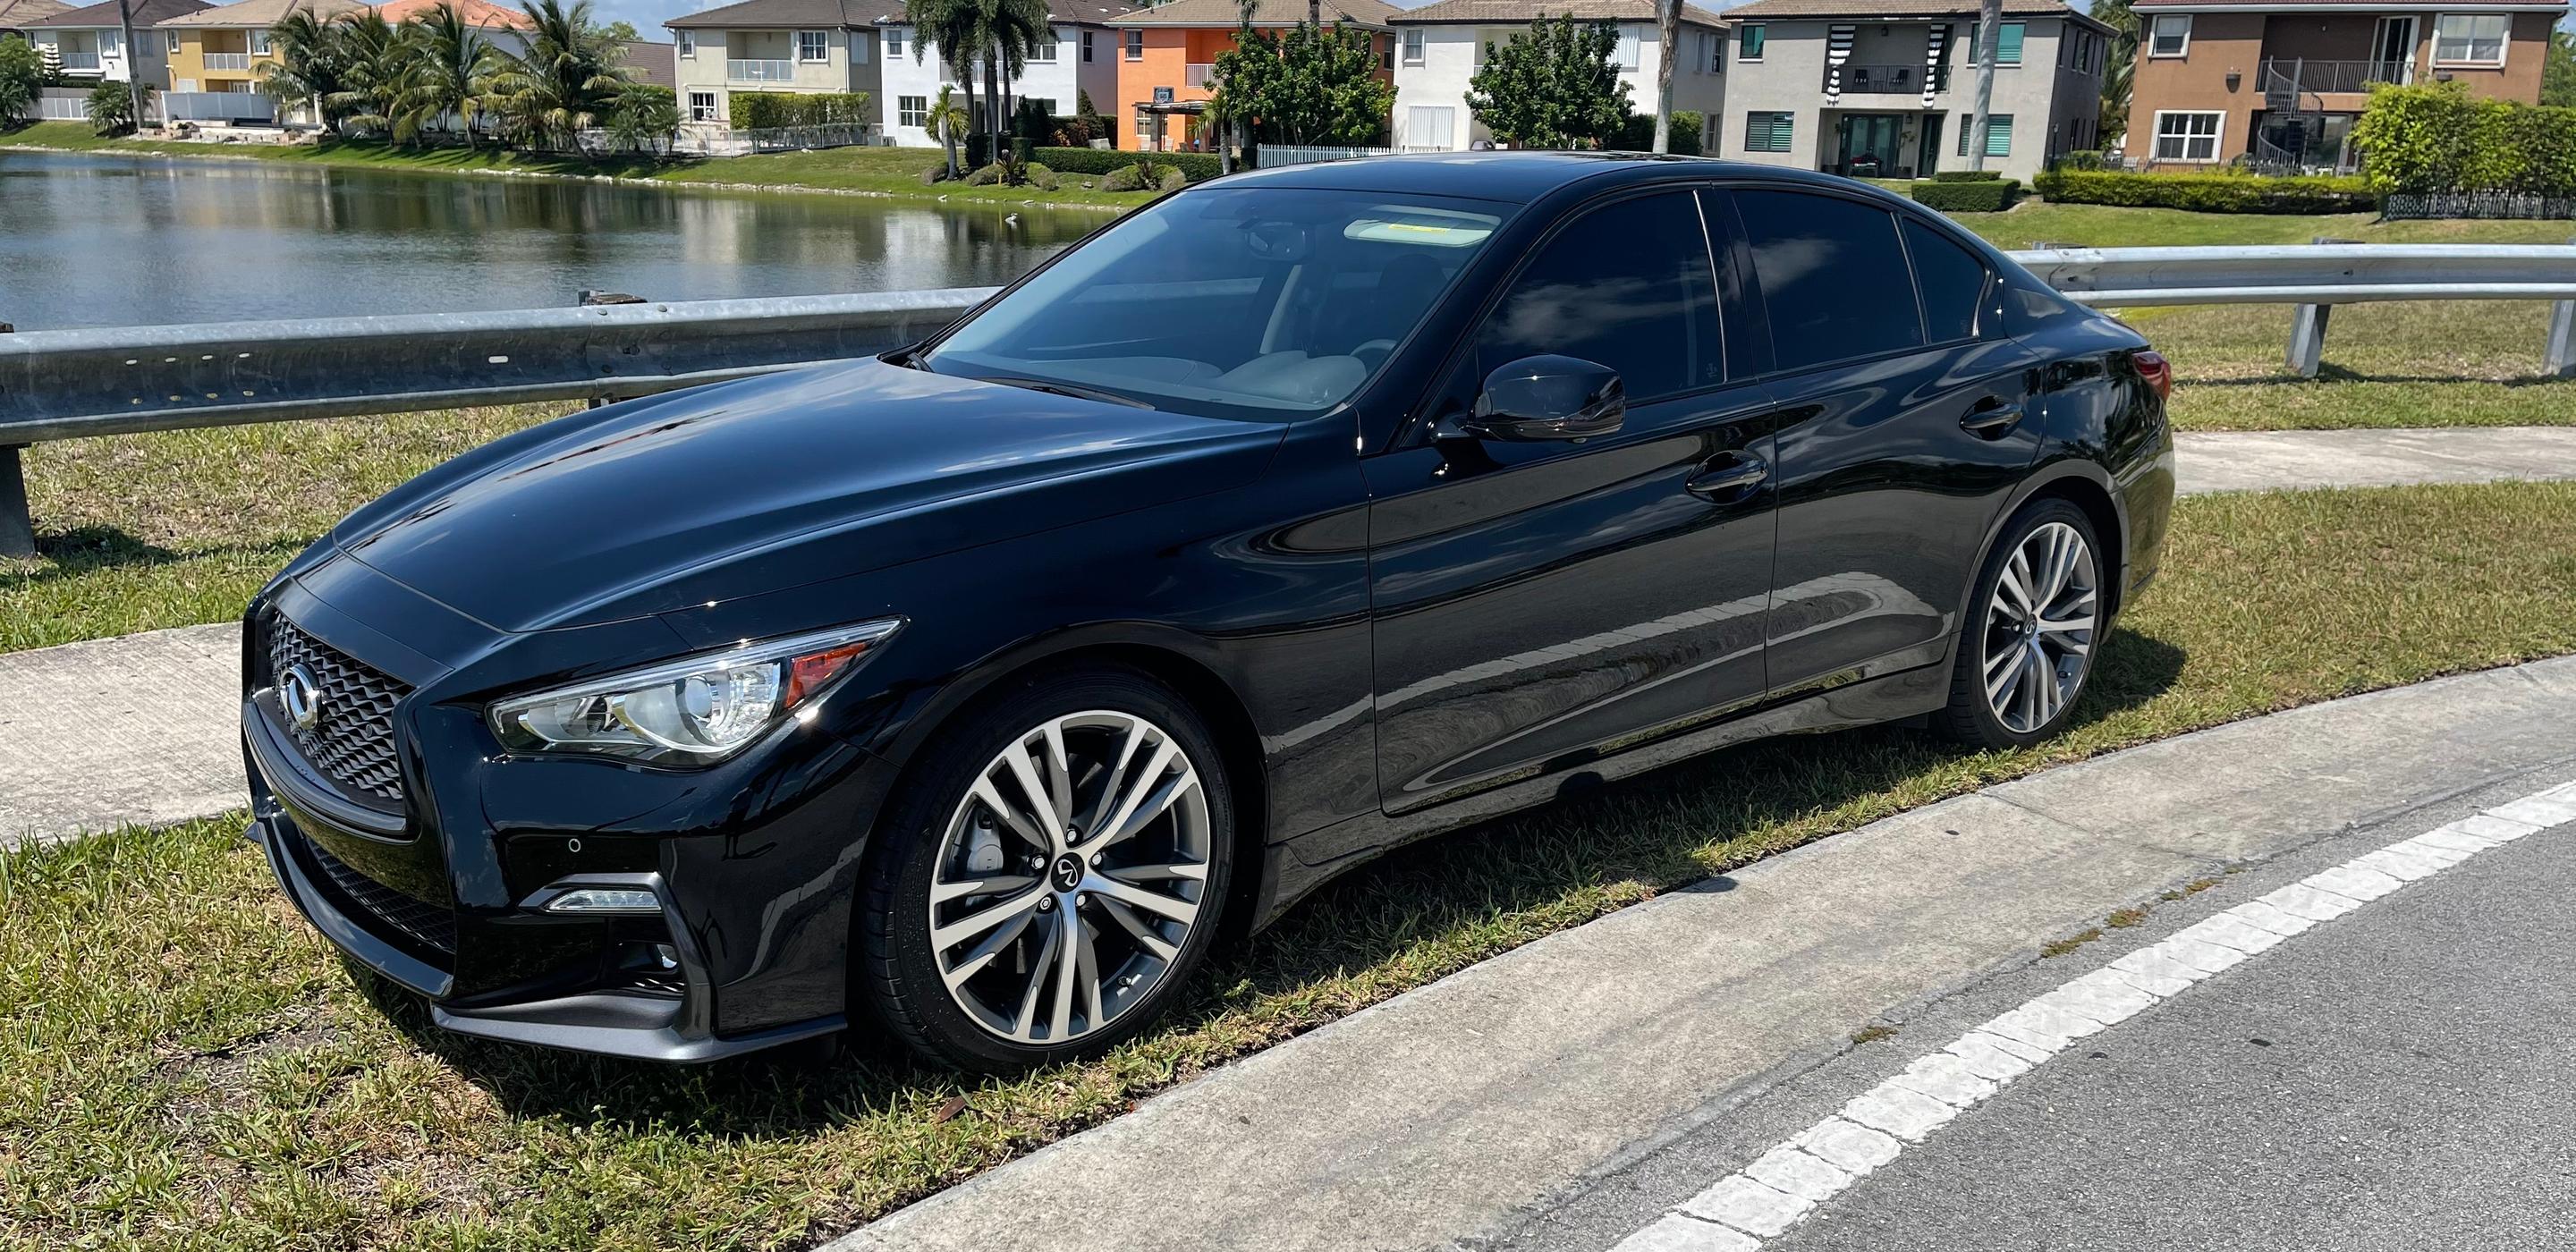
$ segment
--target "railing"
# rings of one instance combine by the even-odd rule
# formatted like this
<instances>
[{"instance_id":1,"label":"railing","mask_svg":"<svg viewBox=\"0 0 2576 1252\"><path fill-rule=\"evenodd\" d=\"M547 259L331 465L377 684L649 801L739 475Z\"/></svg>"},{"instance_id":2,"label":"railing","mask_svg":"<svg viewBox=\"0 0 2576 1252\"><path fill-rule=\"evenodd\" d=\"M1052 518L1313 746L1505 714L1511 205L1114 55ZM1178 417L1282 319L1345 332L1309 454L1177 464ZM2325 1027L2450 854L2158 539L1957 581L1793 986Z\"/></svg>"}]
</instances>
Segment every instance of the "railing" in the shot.
<instances>
[{"instance_id":1,"label":"railing","mask_svg":"<svg viewBox=\"0 0 2576 1252\"><path fill-rule=\"evenodd\" d=\"M1264 143L1255 148L1254 164L1261 168L1273 168L1355 158L1390 155L1399 150L1393 148L1278 144ZM1446 151L1438 148L1423 147L1403 149L1407 151Z\"/></svg>"},{"instance_id":2,"label":"railing","mask_svg":"<svg viewBox=\"0 0 2576 1252\"><path fill-rule=\"evenodd\" d=\"M789 60L751 59L728 59L727 64L727 79L731 82L779 83L792 82L794 74L794 64Z\"/></svg>"},{"instance_id":3,"label":"railing","mask_svg":"<svg viewBox=\"0 0 2576 1252\"><path fill-rule=\"evenodd\" d=\"M61 67L66 71L75 72L86 71L95 72L101 69L101 55L96 52L85 52L63 51L59 53Z\"/></svg>"},{"instance_id":4,"label":"railing","mask_svg":"<svg viewBox=\"0 0 2576 1252\"><path fill-rule=\"evenodd\" d=\"M2400 60L2312 60L2297 58L2266 58L2260 64L2260 80L2268 85L2278 83L2297 93L2364 92L2373 84L2405 85L2413 80L2413 62Z\"/></svg>"},{"instance_id":5,"label":"railing","mask_svg":"<svg viewBox=\"0 0 2576 1252\"><path fill-rule=\"evenodd\" d=\"M148 107L155 109L167 121L272 121L276 115L276 105L270 97L256 92L166 92L152 97Z\"/></svg>"},{"instance_id":6,"label":"railing","mask_svg":"<svg viewBox=\"0 0 2576 1252\"><path fill-rule=\"evenodd\" d=\"M250 67L250 54L246 53L209 53L203 54L202 61L206 71L236 71L247 72Z\"/></svg>"},{"instance_id":7,"label":"railing","mask_svg":"<svg viewBox=\"0 0 2576 1252\"><path fill-rule=\"evenodd\" d=\"M93 436L532 401L608 400L864 356L923 338L992 294L989 288L903 293L616 305L487 313L439 314L0 334L0 556L30 553L32 536L16 448L31 443ZM2307 246L2037 250L2012 255L2033 274L2088 306L2289 304L2301 306L2293 352L2319 350L2326 306L2349 302L2445 299L2519 299L2554 302L2543 370L2576 378L2576 246L2325 245Z\"/></svg>"},{"instance_id":8,"label":"railing","mask_svg":"<svg viewBox=\"0 0 2576 1252\"><path fill-rule=\"evenodd\" d=\"M1846 94L1918 94L1923 90L1924 77L1928 68L1936 91L1945 91L1949 88L1950 67L1946 65L1928 67L1921 64L1868 64L1841 66L1841 91ZM1827 68L1822 85L1831 86L1834 70Z\"/></svg>"},{"instance_id":9,"label":"railing","mask_svg":"<svg viewBox=\"0 0 2576 1252\"><path fill-rule=\"evenodd\" d=\"M1188 63L1185 68L1185 85L1196 88L1208 88L1212 81L1214 67L1212 63Z\"/></svg>"}]
</instances>

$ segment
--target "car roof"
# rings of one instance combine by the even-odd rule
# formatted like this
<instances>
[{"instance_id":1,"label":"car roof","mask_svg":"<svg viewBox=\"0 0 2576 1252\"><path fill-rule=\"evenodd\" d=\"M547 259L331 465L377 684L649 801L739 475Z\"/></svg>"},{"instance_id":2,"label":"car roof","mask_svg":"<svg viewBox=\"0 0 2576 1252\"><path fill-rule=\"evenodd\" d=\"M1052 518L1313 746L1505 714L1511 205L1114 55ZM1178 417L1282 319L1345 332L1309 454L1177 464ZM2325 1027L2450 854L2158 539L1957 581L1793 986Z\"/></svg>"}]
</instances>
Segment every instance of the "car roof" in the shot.
<instances>
[{"instance_id":1,"label":"car roof","mask_svg":"<svg viewBox=\"0 0 2576 1252\"><path fill-rule=\"evenodd\" d=\"M1331 189L1383 193L1416 193L1524 204L1577 182L1604 186L1692 177L1751 177L1845 188L1869 186L1838 177L1785 167L1705 158L1632 153L1495 150L1364 157L1248 171L1222 179L1215 186Z\"/></svg>"}]
</instances>

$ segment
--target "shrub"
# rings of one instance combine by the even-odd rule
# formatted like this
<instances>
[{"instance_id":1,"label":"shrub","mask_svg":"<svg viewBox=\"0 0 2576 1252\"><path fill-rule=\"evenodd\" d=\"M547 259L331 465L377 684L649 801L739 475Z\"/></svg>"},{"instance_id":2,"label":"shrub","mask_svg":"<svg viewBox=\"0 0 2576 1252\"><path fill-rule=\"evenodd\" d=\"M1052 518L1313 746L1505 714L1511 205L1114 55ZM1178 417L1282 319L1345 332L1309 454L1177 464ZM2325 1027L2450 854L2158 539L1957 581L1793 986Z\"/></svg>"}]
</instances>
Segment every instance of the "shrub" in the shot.
<instances>
[{"instance_id":1,"label":"shrub","mask_svg":"<svg viewBox=\"0 0 2576 1252\"><path fill-rule=\"evenodd\" d=\"M963 181L969 186L987 186L1000 184L1003 180L1003 170L999 164L987 164L972 171Z\"/></svg>"},{"instance_id":2,"label":"shrub","mask_svg":"<svg viewBox=\"0 0 2576 1252\"><path fill-rule=\"evenodd\" d=\"M1109 175L1135 166L1140 159L1139 154L1111 149L1040 147L1032 150L1032 159L1043 162L1059 173ZM1191 183L1217 177L1221 170L1219 160L1213 154L1193 153L1156 153L1151 156L1152 164L1179 169Z\"/></svg>"},{"instance_id":3,"label":"shrub","mask_svg":"<svg viewBox=\"0 0 2576 1252\"><path fill-rule=\"evenodd\" d=\"M1946 213L1999 211L2010 208L2021 192L2018 180L1993 178L1967 181L1941 180L1914 183L1910 189L1911 198L1917 202Z\"/></svg>"},{"instance_id":4,"label":"shrub","mask_svg":"<svg viewBox=\"0 0 2576 1252\"><path fill-rule=\"evenodd\" d=\"M1177 190L1188 182L1187 174L1176 165L1138 159L1121 168L1113 171L1101 182L1102 189L1112 191Z\"/></svg>"},{"instance_id":5,"label":"shrub","mask_svg":"<svg viewBox=\"0 0 2576 1252\"><path fill-rule=\"evenodd\" d=\"M2056 168L2061 170L2084 171L2097 171L2112 168L2105 152L2089 150L2070 151L2059 158Z\"/></svg>"},{"instance_id":6,"label":"shrub","mask_svg":"<svg viewBox=\"0 0 2576 1252\"><path fill-rule=\"evenodd\" d=\"M1999 171L1937 171L1932 175L1933 181L1954 183L1963 182L1975 182L1996 180L2002 177Z\"/></svg>"},{"instance_id":7,"label":"shrub","mask_svg":"<svg viewBox=\"0 0 2576 1252\"><path fill-rule=\"evenodd\" d=\"M1696 156L1701 154L1700 133L1703 115L1695 112L1676 111L1672 119L1668 140L1668 152L1677 155ZM1650 114L1636 114L1629 117L1618 135L1606 146L1610 151L1647 152L1652 151L1653 119Z\"/></svg>"},{"instance_id":8,"label":"shrub","mask_svg":"<svg viewBox=\"0 0 2576 1252\"><path fill-rule=\"evenodd\" d=\"M136 120L133 115L133 103L126 84L115 80L103 80L91 89L84 106L87 118L97 133L103 136L123 134L136 129ZM154 90L147 84L139 87L140 94L148 101Z\"/></svg>"},{"instance_id":9,"label":"shrub","mask_svg":"<svg viewBox=\"0 0 2576 1252\"><path fill-rule=\"evenodd\" d=\"M1176 167L1165 167L1156 181L1160 190L1167 192L1179 190L1186 186L1189 180L1185 173Z\"/></svg>"},{"instance_id":10,"label":"shrub","mask_svg":"<svg viewBox=\"0 0 2576 1252\"><path fill-rule=\"evenodd\" d=\"M1024 167L1023 177L1027 184L1047 191L1056 190L1060 184L1060 178L1047 164L1031 162Z\"/></svg>"},{"instance_id":11,"label":"shrub","mask_svg":"<svg viewBox=\"0 0 2576 1252\"><path fill-rule=\"evenodd\" d=\"M2354 146L2364 154L2368 184L2378 192L2501 192L2552 197L2576 196L2576 108L2550 107L2472 97L2463 83L2434 83L2409 87L2374 87L2369 105L2351 134Z\"/></svg>"},{"instance_id":12,"label":"shrub","mask_svg":"<svg viewBox=\"0 0 2576 1252\"><path fill-rule=\"evenodd\" d=\"M2266 177L2243 174L2167 174L2059 169L2043 173L2034 179L2034 189L2051 202L2169 208L2201 212L2261 214L2308 214L2371 211L2377 207L2377 196L2363 178L2343 176Z\"/></svg>"},{"instance_id":13,"label":"shrub","mask_svg":"<svg viewBox=\"0 0 2576 1252\"><path fill-rule=\"evenodd\" d=\"M730 95L731 125L737 129L756 130L806 126L865 123L875 120L869 105L872 96L865 92L802 94L771 92L735 92Z\"/></svg>"}]
</instances>

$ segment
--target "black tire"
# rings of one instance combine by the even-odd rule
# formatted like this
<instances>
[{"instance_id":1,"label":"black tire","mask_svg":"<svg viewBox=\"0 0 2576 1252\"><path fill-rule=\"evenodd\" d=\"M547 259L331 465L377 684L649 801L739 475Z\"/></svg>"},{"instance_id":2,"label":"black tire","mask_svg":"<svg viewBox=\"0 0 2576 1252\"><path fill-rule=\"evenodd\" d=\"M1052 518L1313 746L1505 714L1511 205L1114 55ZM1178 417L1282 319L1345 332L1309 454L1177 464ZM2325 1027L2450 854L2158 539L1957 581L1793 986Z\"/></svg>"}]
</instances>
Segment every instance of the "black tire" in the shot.
<instances>
[{"instance_id":1,"label":"black tire","mask_svg":"<svg viewBox=\"0 0 2576 1252\"><path fill-rule=\"evenodd\" d=\"M1097 1054L1146 1029L1170 1006L1223 933L1224 909L1230 893L1235 823L1223 762L1203 719L1178 694L1139 670L1102 666L1030 676L983 700L929 740L914 759L922 764L898 789L874 838L861 878L852 999L869 1006L894 1036L933 1062L971 1072L1010 1072ZM943 980L941 958L932 945L930 893L948 826L987 765L1019 737L1055 718L1101 709L1141 717L1167 733L1196 772L1210 830L1198 914L1181 939L1178 952L1137 998L1104 1025L1057 1043L1028 1043L995 1034L958 1003Z\"/></svg>"},{"instance_id":2,"label":"black tire","mask_svg":"<svg viewBox=\"0 0 2576 1252\"><path fill-rule=\"evenodd\" d=\"M1970 746L1989 749L2024 747L2051 737L2064 728L2083 695L2111 626L2109 585L2116 569L2085 512L2070 501L2050 496L2026 504L2003 526L1962 610L1960 632L1956 642L1949 702L1933 719L1936 729ZM2021 730L2007 724L1990 702L1983 677L1990 645L2002 643L1991 625L1991 603L2013 557L2032 536L2052 524L2070 527L2082 540L2095 569L2092 629L2074 682L2051 715Z\"/></svg>"}]
</instances>

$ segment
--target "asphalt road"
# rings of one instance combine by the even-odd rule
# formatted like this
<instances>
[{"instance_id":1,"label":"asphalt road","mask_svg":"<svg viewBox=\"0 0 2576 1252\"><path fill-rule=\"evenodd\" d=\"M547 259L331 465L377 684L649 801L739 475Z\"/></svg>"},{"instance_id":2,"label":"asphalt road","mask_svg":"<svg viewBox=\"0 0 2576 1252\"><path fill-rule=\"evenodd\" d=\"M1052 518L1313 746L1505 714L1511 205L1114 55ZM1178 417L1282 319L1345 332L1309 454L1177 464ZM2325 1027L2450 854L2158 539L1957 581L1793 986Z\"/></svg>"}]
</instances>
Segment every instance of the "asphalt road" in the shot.
<instances>
[{"instance_id":1,"label":"asphalt road","mask_svg":"<svg viewBox=\"0 0 2576 1252\"><path fill-rule=\"evenodd\" d=\"M2499 847L2290 940L2056 1056L1760 1245L1783 1252L2161 1249L2367 1250L2576 1248L2576 926L2576 826ZM1571 1252L1603 1249L1979 1018L2202 918L2344 858L2560 780L2538 775L2507 782L2228 876L2216 888L2155 910L2148 923L1973 986L1872 1043L1731 1108L1711 1110L1700 1126L1594 1179L1493 1247Z\"/></svg>"}]
</instances>

